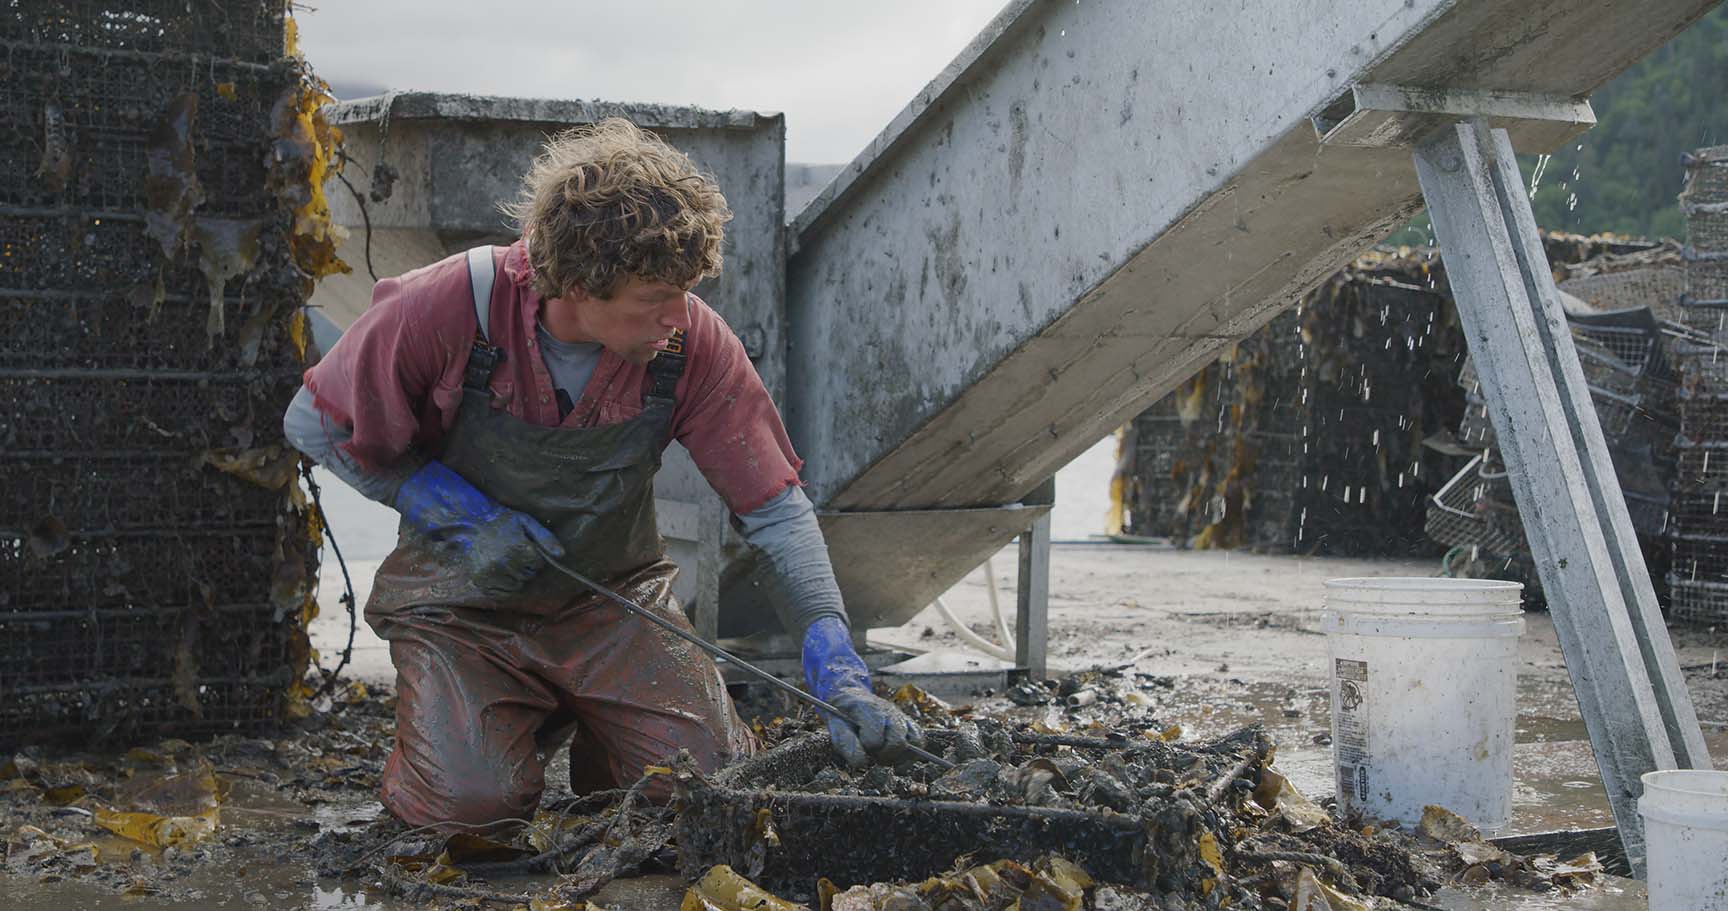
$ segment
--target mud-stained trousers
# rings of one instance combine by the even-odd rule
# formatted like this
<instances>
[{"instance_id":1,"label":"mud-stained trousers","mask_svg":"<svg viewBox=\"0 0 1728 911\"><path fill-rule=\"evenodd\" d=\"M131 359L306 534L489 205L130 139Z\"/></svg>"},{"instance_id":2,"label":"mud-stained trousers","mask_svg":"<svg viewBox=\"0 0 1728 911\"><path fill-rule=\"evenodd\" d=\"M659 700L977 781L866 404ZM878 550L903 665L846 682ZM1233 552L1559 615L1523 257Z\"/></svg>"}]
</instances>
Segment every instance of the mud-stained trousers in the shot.
<instances>
[{"instance_id":1,"label":"mud-stained trousers","mask_svg":"<svg viewBox=\"0 0 1728 911\"><path fill-rule=\"evenodd\" d=\"M711 769L754 751L753 735L738 717L712 660L693 646L598 596L583 596L547 616L496 610L416 606L385 612L368 610L368 621L389 644L398 677L397 743L384 768L380 799L391 813L414 827L452 821L473 825L532 816L544 788L544 762L575 725L578 732L571 746L571 784L579 792L631 785L645 770L686 749L701 767ZM690 625L669 594L674 567L661 563L619 581L619 593L689 630ZM670 781L657 776L644 789L649 798L664 798Z\"/></svg>"}]
</instances>

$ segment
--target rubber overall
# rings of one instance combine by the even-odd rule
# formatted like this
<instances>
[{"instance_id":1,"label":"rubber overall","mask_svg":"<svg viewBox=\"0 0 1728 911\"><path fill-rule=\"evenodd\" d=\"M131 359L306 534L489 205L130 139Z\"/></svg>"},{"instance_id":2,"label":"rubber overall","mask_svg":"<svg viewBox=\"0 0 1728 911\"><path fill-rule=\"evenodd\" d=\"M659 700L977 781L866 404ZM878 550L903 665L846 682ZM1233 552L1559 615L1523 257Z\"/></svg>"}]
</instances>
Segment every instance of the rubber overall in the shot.
<instances>
[{"instance_id":1,"label":"rubber overall","mask_svg":"<svg viewBox=\"0 0 1728 911\"><path fill-rule=\"evenodd\" d=\"M365 619L389 645L398 678L397 743L382 772L381 801L394 815L414 826L450 821L474 824L532 815L544 788L544 761L572 729L571 784L580 792L631 784L653 765L686 748L704 768L716 767L753 750L753 737L735 712L713 661L694 647L594 595L556 571L542 570L521 592L502 598L488 596L441 563L435 546L404 522L396 549L379 566ZM458 414L435 457L499 503L533 516L557 535L572 566L688 629L690 625L670 594L676 567L666 560L656 526L652 482L667 443L682 355L656 357L640 415L623 423L581 428L535 426L493 406L489 378L503 352L486 342L486 304L478 304L480 318ZM648 795L663 795L667 787L650 785Z\"/></svg>"}]
</instances>

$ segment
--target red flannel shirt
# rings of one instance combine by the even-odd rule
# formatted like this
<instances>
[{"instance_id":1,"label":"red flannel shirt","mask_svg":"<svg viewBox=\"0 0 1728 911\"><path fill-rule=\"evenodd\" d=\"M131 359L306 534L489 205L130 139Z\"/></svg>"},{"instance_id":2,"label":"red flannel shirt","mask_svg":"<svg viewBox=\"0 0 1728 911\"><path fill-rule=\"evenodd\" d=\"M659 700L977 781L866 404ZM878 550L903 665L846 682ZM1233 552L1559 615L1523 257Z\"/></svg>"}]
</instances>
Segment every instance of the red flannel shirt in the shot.
<instances>
[{"instance_id":1,"label":"red flannel shirt","mask_svg":"<svg viewBox=\"0 0 1728 911\"><path fill-rule=\"evenodd\" d=\"M304 379L320 412L352 429L353 437L342 448L362 466L375 468L395 462L411 447L433 453L458 412L464 371L477 326L464 254L457 254L418 270L377 282L370 306ZM701 472L735 513L751 512L798 480L799 459L793 450L779 414L737 338L718 314L692 293L686 344L689 365L677 385L671 433L690 453ZM532 269L520 240L503 251L491 299L488 338L507 355L491 379L495 404L535 425L581 427L623 422L639 414L649 371L606 349L570 415L561 422L551 378L537 349L535 330L542 298L532 288Z\"/></svg>"}]
</instances>

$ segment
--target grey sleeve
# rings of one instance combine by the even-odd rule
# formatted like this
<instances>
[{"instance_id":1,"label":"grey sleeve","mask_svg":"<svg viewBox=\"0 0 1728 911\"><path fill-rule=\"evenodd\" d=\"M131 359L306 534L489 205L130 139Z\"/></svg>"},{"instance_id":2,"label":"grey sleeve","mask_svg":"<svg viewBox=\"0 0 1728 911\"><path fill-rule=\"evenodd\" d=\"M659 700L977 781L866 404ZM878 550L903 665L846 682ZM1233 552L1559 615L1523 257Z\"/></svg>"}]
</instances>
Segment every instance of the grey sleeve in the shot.
<instances>
[{"instance_id":1,"label":"grey sleeve","mask_svg":"<svg viewBox=\"0 0 1728 911\"><path fill-rule=\"evenodd\" d=\"M302 385L284 415L283 428L287 440L301 452L368 498L386 505L392 505L399 486L417 467L411 459L401 466L383 471L372 471L361 467L340 450L339 446L352 438L352 430L328 419L315 407L311 392Z\"/></svg>"},{"instance_id":2,"label":"grey sleeve","mask_svg":"<svg viewBox=\"0 0 1728 911\"><path fill-rule=\"evenodd\" d=\"M813 505L800 487L792 485L757 509L737 517L747 542L765 555L779 579L786 601L787 616L781 617L788 630L801 639L809 624L824 616L834 617L850 625Z\"/></svg>"}]
</instances>

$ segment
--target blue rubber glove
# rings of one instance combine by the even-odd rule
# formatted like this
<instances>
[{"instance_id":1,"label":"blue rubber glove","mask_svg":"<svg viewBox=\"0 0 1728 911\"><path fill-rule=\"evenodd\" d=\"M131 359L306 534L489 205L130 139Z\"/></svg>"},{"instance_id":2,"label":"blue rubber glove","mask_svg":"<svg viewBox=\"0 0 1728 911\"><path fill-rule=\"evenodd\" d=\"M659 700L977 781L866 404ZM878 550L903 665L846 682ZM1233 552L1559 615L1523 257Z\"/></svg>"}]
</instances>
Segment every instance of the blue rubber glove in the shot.
<instances>
[{"instance_id":1,"label":"blue rubber glove","mask_svg":"<svg viewBox=\"0 0 1728 911\"><path fill-rule=\"evenodd\" d=\"M545 564L545 559L533 545L536 541L558 558L565 554L556 536L532 516L502 506L441 462L431 460L401 484L392 503L410 525L430 538L469 576L474 585L487 595L502 596L518 592Z\"/></svg>"},{"instance_id":2,"label":"blue rubber glove","mask_svg":"<svg viewBox=\"0 0 1728 911\"><path fill-rule=\"evenodd\" d=\"M821 617L807 628L802 645L802 664L806 681L812 693L840 710L847 718L828 717L827 722L833 746L850 767L857 768L866 764L871 756L890 762L903 754L908 743L923 745L923 735L919 727L893 704L871 693L868 668L853 649L849 631L842 621L833 617Z\"/></svg>"}]
</instances>

